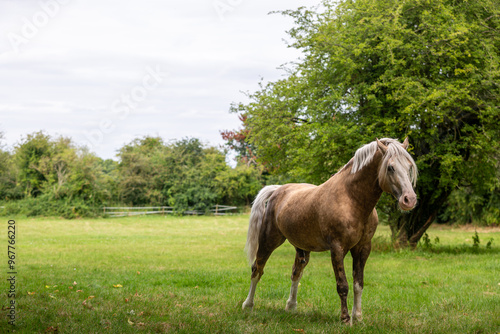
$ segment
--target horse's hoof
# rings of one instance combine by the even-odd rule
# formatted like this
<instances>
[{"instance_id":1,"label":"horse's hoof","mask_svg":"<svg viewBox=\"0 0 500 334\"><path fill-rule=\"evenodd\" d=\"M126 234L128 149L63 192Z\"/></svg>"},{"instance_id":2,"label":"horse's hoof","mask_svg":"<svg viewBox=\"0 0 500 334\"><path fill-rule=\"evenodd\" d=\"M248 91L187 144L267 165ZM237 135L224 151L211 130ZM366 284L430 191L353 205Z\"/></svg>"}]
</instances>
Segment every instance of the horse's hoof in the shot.
<instances>
[{"instance_id":1,"label":"horse's hoof","mask_svg":"<svg viewBox=\"0 0 500 334\"><path fill-rule=\"evenodd\" d=\"M341 318L342 323L349 326L352 326L352 319L348 316L345 318Z\"/></svg>"},{"instance_id":2,"label":"horse's hoof","mask_svg":"<svg viewBox=\"0 0 500 334\"><path fill-rule=\"evenodd\" d=\"M242 305L242 310L247 311L252 311L253 307L253 303L249 303L245 302Z\"/></svg>"},{"instance_id":3,"label":"horse's hoof","mask_svg":"<svg viewBox=\"0 0 500 334\"><path fill-rule=\"evenodd\" d=\"M287 302L285 309L287 311L295 311L297 306L297 303L295 303Z\"/></svg>"}]
</instances>

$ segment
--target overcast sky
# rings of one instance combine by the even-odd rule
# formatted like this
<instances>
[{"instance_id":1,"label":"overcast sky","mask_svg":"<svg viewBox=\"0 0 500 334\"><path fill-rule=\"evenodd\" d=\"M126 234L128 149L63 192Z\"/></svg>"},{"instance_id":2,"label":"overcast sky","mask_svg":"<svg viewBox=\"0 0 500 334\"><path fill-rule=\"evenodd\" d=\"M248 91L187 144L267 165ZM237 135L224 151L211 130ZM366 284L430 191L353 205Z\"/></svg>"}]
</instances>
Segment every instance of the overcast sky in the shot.
<instances>
[{"instance_id":1,"label":"overcast sky","mask_svg":"<svg viewBox=\"0 0 500 334\"><path fill-rule=\"evenodd\" d=\"M211 145L221 145L220 130L239 128L238 116L228 113L231 102L247 101L242 91L255 91L261 78L266 82L278 79L285 74L277 67L300 57L298 51L287 47L283 39L289 40L286 33L293 25L293 20L278 14L267 15L271 11L316 5L319 1L272 0L185 0L181 1L163 0L39 0L0 0L0 130L4 135L3 144L10 148L27 134L42 130L53 136L61 135L71 137L77 144L86 145L101 158L114 158L118 149L135 138L147 135L160 136L166 140L196 137Z\"/></svg>"}]
</instances>

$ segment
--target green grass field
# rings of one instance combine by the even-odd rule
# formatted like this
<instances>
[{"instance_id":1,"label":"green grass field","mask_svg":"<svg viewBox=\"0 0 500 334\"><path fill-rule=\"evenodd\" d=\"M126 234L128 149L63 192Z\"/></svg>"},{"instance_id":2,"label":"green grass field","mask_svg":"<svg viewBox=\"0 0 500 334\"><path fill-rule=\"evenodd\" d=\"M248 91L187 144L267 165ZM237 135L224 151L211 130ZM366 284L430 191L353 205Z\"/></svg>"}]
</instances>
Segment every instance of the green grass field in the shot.
<instances>
[{"instance_id":1,"label":"green grass field","mask_svg":"<svg viewBox=\"0 0 500 334\"><path fill-rule=\"evenodd\" d=\"M376 251L371 254L366 267L363 306L364 321L348 328L339 321L340 304L328 253L314 253L301 281L296 312L288 313L284 309L290 286L290 277L295 251L287 242L273 253L257 291L254 311L242 312L241 305L249 288L250 272L243 249L246 238L248 215L224 217L148 217L68 220L58 219L16 219L16 327L7 324L8 304L7 221L5 217L0 239L0 244L3 249L1 295L2 314L0 332L33 333L160 333L168 332L201 333L500 333L500 230L479 230L480 247L473 247L473 230L442 228L431 228L428 235L433 245L426 250L408 251ZM379 226L376 242L384 242L389 234L388 227ZM352 306L351 258L348 254L346 262L351 290L349 294L349 310ZM494 242L488 250L486 244L492 237Z\"/></svg>"}]
</instances>

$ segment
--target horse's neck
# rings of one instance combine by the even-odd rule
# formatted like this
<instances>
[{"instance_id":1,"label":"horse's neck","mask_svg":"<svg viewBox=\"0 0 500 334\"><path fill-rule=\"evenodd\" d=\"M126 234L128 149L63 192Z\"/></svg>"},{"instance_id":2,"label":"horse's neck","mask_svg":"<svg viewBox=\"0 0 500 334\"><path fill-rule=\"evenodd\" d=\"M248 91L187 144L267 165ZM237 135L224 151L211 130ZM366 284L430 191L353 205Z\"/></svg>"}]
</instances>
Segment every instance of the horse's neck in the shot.
<instances>
[{"instance_id":1,"label":"horse's neck","mask_svg":"<svg viewBox=\"0 0 500 334\"><path fill-rule=\"evenodd\" d=\"M327 191L336 188L340 191L342 191L356 203L360 210L366 211L367 216L372 212L382 193L382 190L379 185L378 180L378 169L381 159L381 154L377 153L369 163L360 170L353 174L351 174L352 162L346 165L339 173L335 175L322 185Z\"/></svg>"}]
</instances>

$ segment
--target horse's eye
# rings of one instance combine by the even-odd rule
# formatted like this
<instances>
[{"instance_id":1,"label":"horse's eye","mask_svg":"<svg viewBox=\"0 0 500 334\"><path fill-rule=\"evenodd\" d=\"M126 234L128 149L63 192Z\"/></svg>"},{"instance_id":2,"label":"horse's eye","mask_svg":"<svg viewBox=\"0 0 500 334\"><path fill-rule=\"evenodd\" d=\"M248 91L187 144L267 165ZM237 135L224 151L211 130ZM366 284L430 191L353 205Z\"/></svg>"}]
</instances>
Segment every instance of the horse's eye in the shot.
<instances>
[{"instance_id":1,"label":"horse's eye","mask_svg":"<svg viewBox=\"0 0 500 334\"><path fill-rule=\"evenodd\" d=\"M387 168L388 172L394 173L393 172L395 171L393 166L389 165Z\"/></svg>"}]
</instances>

